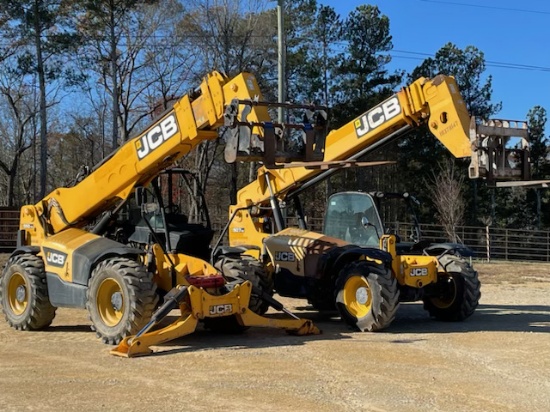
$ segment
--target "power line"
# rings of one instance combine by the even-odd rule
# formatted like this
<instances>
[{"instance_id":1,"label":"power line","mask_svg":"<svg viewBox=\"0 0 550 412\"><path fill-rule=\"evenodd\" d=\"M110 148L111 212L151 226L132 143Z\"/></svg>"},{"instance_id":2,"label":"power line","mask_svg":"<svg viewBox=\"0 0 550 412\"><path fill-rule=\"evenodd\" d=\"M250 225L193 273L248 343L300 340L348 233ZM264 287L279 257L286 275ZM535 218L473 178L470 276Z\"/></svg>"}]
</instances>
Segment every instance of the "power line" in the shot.
<instances>
[{"instance_id":1,"label":"power line","mask_svg":"<svg viewBox=\"0 0 550 412\"><path fill-rule=\"evenodd\" d=\"M419 1L433 3L453 5L480 8L498 10L518 12L526 13L539 14L550 15L550 12L547 11L533 10L514 8L503 7L495 6L491 6L475 4L458 2L451 1L435 0L417 0Z\"/></svg>"},{"instance_id":2,"label":"power line","mask_svg":"<svg viewBox=\"0 0 550 412\"><path fill-rule=\"evenodd\" d=\"M485 60L485 64L489 67L505 68L514 70L533 71L550 72L550 67L505 62ZM394 49L387 52L391 57L412 60L425 60L419 56L433 58L436 56L432 53L418 52L415 51L401 50ZM147 36L136 36L139 37L146 37L158 39L170 39L171 41L163 45L166 48L172 47L180 44L175 39L184 40L188 38L199 38L214 37L200 34L182 35L176 37L162 34L154 34ZM420 0L418 1L441 3L468 5L464 3L449 2L438 0ZM250 37L267 38L271 38L272 36L261 34L253 35ZM0 47L8 47L9 43L0 41ZM413 56L403 56L397 55L394 53L408 54ZM334 42L336 43L345 44L345 42ZM473 7L477 5L469 5ZM233 36L237 38L240 36Z\"/></svg>"},{"instance_id":3,"label":"power line","mask_svg":"<svg viewBox=\"0 0 550 412\"><path fill-rule=\"evenodd\" d=\"M487 60L485 60L486 65L490 67L496 67L514 69L518 70L541 71L546 72L550 72L550 67L532 65L520 64ZM390 52L409 54L417 56L430 57L433 58L435 55L428 53L409 51L403 50L395 50L395 49ZM414 57L404 56L392 55L392 57L414 59ZM419 60L424 60L420 57L415 57Z\"/></svg>"}]
</instances>

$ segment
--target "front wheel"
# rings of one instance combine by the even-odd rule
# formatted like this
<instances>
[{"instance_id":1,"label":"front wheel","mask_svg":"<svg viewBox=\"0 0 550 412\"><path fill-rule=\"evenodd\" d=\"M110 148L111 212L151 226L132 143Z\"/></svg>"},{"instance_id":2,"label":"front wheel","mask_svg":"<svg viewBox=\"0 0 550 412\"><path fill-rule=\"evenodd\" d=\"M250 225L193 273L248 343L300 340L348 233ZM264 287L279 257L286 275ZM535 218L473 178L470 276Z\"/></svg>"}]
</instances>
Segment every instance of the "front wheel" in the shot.
<instances>
[{"instance_id":1,"label":"front wheel","mask_svg":"<svg viewBox=\"0 0 550 412\"><path fill-rule=\"evenodd\" d=\"M477 272L465 260L453 255L445 255L438 260L446 272L440 273L434 294L424 297L424 309L433 317L438 320L447 321L461 321L467 318L473 314L479 303L480 295L480 283Z\"/></svg>"},{"instance_id":2,"label":"front wheel","mask_svg":"<svg viewBox=\"0 0 550 412\"><path fill-rule=\"evenodd\" d=\"M335 291L336 297L336 306L343 320L352 327L361 331L377 331L386 328L394 319L399 303L399 292L396 279L392 275L391 271L382 266L369 263L365 261L357 261L348 264L342 269L337 278Z\"/></svg>"},{"instance_id":3,"label":"front wheel","mask_svg":"<svg viewBox=\"0 0 550 412\"><path fill-rule=\"evenodd\" d=\"M99 263L93 271L88 288L86 305L92 325L92 329L96 331L97 336L106 344L118 344L124 337L136 334L150 319L157 302L156 286L153 282L153 276L139 263L127 258L117 257L104 260Z\"/></svg>"},{"instance_id":4,"label":"front wheel","mask_svg":"<svg viewBox=\"0 0 550 412\"><path fill-rule=\"evenodd\" d=\"M0 280L0 299L6 320L10 326L17 330L39 330L48 327L52 322L55 316L56 307L52 306L49 299L43 260L36 255L25 253L11 257L7 263Z\"/></svg>"}]
</instances>

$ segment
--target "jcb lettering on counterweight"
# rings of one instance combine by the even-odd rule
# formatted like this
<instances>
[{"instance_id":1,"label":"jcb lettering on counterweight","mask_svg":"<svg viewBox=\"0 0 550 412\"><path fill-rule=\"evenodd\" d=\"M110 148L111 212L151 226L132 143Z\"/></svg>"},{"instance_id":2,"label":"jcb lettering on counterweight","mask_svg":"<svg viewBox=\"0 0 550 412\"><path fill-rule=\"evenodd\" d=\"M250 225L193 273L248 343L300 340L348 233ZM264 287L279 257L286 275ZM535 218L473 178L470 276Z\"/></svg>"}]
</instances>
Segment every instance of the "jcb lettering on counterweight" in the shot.
<instances>
[{"instance_id":1,"label":"jcb lettering on counterweight","mask_svg":"<svg viewBox=\"0 0 550 412\"><path fill-rule=\"evenodd\" d=\"M138 157L140 160L144 158L163 143L176 134L178 130L177 122L174 114L171 114L150 130L145 134L138 138L135 143Z\"/></svg>"},{"instance_id":2,"label":"jcb lettering on counterweight","mask_svg":"<svg viewBox=\"0 0 550 412\"><path fill-rule=\"evenodd\" d=\"M394 96L370 110L354 121L354 124L358 138L362 137L371 131L377 128L389 120L401 113L401 108L397 96Z\"/></svg>"}]
</instances>

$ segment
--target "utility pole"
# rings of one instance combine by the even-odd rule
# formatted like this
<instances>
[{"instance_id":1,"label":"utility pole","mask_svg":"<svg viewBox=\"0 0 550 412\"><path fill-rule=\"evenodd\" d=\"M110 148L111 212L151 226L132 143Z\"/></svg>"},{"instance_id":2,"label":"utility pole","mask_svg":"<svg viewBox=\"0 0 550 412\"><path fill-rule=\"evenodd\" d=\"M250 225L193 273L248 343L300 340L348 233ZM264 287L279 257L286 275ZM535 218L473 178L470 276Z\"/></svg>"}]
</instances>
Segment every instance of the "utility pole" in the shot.
<instances>
[{"instance_id":1,"label":"utility pole","mask_svg":"<svg viewBox=\"0 0 550 412\"><path fill-rule=\"evenodd\" d=\"M277 12L278 22L278 99L279 103L284 103L286 99L285 92L285 65L286 51L284 45L285 41L284 36L284 8L283 6L284 0L278 0ZM279 123L284 123L284 111L281 106L278 110L278 119Z\"/></svg>"}]
</instances>

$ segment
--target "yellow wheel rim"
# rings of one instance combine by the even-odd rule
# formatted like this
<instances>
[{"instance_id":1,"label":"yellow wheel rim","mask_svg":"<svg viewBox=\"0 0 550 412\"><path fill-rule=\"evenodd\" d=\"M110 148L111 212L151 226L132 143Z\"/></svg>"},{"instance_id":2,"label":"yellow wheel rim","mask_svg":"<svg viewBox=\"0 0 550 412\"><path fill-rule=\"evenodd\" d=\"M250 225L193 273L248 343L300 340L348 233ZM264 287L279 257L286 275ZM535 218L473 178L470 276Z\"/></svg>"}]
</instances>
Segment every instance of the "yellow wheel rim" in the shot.
<instances>
[{"instance_id":1,"label":"yellow wheel rim","mask_svg":"<svg viewBox=\"0 0 550 412\"><path fill-rule=\"evenodd\" d=\"M438 308L442 309L446 309L450 307L455 301L457 297L457 291L456 284L452 276L447 276L446 280L449 284L449 288L447 293L443 296L440 296L431 298L432 304Z\"/></svg>"},{"instance_id":2,"label":"yellow wheel rim","mask_svg":"<svg viewBox=\"0 0 550 412\"><path fill-rule=\"evenodd\" d=\"M28 305L28 286L24 276L17 272L13 273L8 283L8 295L7 293L9 307L14 314L18 316L24 313Z\"/></svg>"},{"instance_id":3,"label":"yellow wheel rim","mask_svg":"<svg viewBox=\"0 0 550 412\"><path fill-rule=\"evenodd\" d=\"M368 282L363 276L351 276L346 282L344 286L343 300L346 308L350 314L359 319L367 315L372 307L372 292Z\"/></svg>"},{"instance_id":4,"label":"yellow wheel rim","mask_svg":"<svg viewBox=\"0 0 550 412\"><path fill-rule=\"evenodd\" d=\"M124 313L124 303L122 289L121 285L115 280L111 278L109 278L102 281L98 288L96 300L98 313L105 324L110 327L116 326L122 318Z\"/></svg>"}]
</instances>

